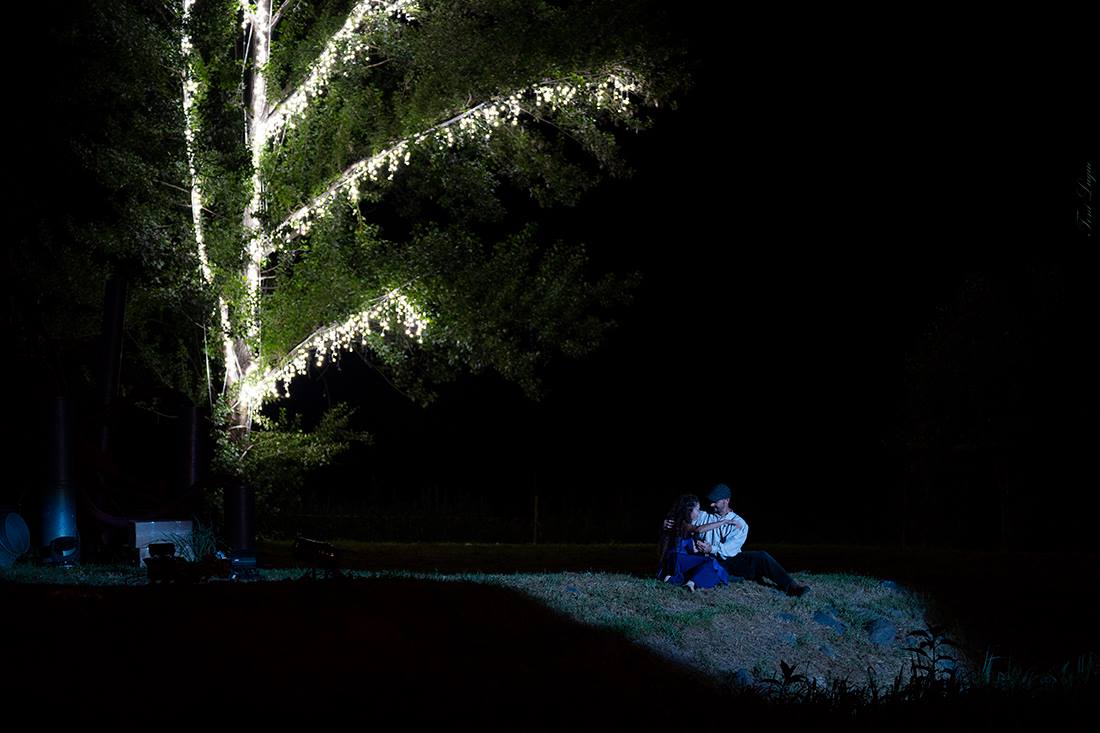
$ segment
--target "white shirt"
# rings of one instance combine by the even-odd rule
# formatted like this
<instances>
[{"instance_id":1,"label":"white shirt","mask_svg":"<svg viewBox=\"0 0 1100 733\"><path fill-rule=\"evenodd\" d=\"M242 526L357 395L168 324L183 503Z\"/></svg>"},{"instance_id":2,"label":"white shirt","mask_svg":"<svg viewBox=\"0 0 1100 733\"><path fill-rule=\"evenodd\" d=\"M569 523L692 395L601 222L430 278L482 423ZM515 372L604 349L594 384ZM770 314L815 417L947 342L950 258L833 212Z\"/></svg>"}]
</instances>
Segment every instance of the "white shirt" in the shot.
<instances>
[{"instance_id":1,"label":"white shirt","mask_svg":"<svg viewBox=\"0 0 1100 733\"><path fill-rule=\"evenodd\" d=\"M731 511L723 516L719 516L701 511L693 525L698 526L726 519L734 518L740 522L740 526L729 524L702 533L701 539L711 544L711 553L722 559L732 558L741 552L741 549L747 538L748 532L748 523Z\"/></svg>"}]
</instances>

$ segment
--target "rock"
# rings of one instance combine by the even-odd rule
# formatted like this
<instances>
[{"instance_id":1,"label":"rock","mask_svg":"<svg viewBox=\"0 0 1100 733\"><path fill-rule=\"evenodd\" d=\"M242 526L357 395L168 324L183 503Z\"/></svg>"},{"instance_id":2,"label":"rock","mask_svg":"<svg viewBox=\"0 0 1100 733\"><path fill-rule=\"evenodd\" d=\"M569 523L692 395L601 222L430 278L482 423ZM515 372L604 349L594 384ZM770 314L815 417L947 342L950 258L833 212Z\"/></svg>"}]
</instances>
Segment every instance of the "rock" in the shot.
<instances>
[{"instance_id":1,"label":"rock","mask_svg":"<svg viewBox=\"0 0 1100 733\"><path fill-rule=\"evenodd\" d=\"M754 683L753 675L746 668L739 668L732 674L732 684L736 687L751 687Z\"/></svg>"},{"instance_id":2,"label":"rock","mask_svg":"<svg viewBox=\"0 0 1100 733\"><path fill-rule=\"evenodd\" d=\"M838 656L836 652L831 646L827 644L823 644L819 649L823 654L831 660L835 660Z\"/></svg>"},{"instance_id":3,"label":"rock","mask_svg":"<svg viewBox=\"0 0 1100 733\"><path fill-rule=\"evenodd\" d=\"M777 618L780 622L785 623L797 623L799 619L793 614L785 612L777 614Z\"/></svg>"},{"instance_id":4,"label":"rock","mask_svg":"<svg viewBox=\"0 0 1100 733\"><path fill-rule=\"evenodd\" d=\"M837 618L835 610L827 608L815 612L813 616L813 620L820 624L831 628L839 634L845 634L846 628L842 622Z\"/></svg>"},{"instance_id":5,"label":"rock","mask_svg":"<svg viewBox=\"0 0 1100 733\"><path fill-rule=\"evenodd\" d=\"M797 641L797 637L795 633L788 631L783 633L779 635L780 640L789 645L795 645Z\"/></svg>"},{"instance_id":6,"label":"rock","mask_svg":"<svg viewBox=\"0 0 1100 733\"><path fill-rule=\"evenodd\" d=\"M957 660L950 658L946 658L938 661L935 668L939 671L948 672L953 672L957 673L959 670L959 666Z\"/></svg>"},{"instance_id":7,"label":"rock","mask_svg":"<svg viewBox=\"0 0 1100 733\"><path fill-rule=\"evenodd\" d=\"M878 618L867 622L863 626L864 630L867 632L872 643L881 646L889 646L894 643L897 633L897 628L890 622L882 618Z\"/></svg>"}]
</instances>

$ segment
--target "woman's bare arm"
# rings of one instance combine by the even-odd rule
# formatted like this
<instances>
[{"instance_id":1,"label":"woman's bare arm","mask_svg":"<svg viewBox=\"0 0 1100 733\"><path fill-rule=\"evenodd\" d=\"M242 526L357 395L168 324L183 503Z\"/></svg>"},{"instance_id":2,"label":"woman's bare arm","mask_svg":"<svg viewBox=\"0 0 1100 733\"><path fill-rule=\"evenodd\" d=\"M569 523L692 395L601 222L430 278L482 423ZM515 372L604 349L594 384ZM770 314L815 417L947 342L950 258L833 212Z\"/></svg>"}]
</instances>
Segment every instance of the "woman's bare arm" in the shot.
<instances>
[{"instance_id":1,"label":"woman's bare arm","mask_svg":"<svg viewBox=\"0 0 1100 733\"><path fill-rule=\"evenodd\" d=\"M701 533L709 531L728 524L732 524L739 525L740 523L737 519L733 518L725 519L693 527L696 533Z\"/></svg>"}]
</instances>

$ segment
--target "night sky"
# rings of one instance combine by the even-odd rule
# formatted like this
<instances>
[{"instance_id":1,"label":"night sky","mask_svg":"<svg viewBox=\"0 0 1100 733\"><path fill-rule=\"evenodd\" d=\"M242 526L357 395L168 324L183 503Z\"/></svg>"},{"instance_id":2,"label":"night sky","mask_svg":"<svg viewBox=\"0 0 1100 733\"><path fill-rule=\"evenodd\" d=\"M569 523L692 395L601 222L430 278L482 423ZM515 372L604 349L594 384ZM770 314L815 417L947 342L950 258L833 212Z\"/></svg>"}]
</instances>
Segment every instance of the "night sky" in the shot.
<instances>
[{"instance_id":1,"label":"night sky","mask_svg":"<svg viewBox=\"0 0 1100 733\"><path fill-rule=\"evenodd\" d=\"M576 208L556 214L545 227L587 244L593 273L640 271L644 280L633 305L614 314L618 325L600 351L578 362L557 361L545 373L546 396L537 404L491 374L442 385L438 401L426 410L412 405L353 354L299 390L290 406L315 421L318 407L338 400L360 404L359 425L375 434L375 442L327 474L321 498L354 511L372 503L527 517L535 495L560 539L650 540L657 518L676 495L724 481L735 488L735 508L750 520L756 539L896 542L899 488L905 480L906 361L938 318L976 277L1014 283L1035 273L1053 273L1060 283L1053 335L1029 353L1039 354L1038 381L1052 385L1021 417L1032 434L1054 434L1028 464L1032 477L1049 464L1050 485L1034 486L1051 508L1041 521L1047 538L1066 536L1060 522L1096 505L1077 488L1093 484L1085 405L1096 406L1087 350L1095 335L1095 240L1075 225L1086 162L1098 166L1095 119L1086 117L1073 62L1016 55L958 38L932 46L916 40L842 36L757 18L733 17L693 26L694 83L649 131L623 142L634 177L607 182ZM623 519L610 531L595 521L611 514Z\"/></svg>"}]
</instances>

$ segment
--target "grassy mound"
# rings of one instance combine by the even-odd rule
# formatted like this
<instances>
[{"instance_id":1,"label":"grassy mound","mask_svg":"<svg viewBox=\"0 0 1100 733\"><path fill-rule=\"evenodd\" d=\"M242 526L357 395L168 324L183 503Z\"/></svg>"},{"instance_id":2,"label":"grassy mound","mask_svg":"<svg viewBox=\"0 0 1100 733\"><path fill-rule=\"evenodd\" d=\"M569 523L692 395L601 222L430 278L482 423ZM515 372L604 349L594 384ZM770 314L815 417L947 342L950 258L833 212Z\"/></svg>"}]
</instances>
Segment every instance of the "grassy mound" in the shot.
<instances>
[{"instance_id":1,"label":"grassy mound","mask_svg":"<svg viewBox=\"0 0 1100 733\"><path fill-rule=\"evenodd\" d=\"M908 634L943 620L935 618L928 599L921 594L867 577L848 574L800 574L800 579L814 589L807 596L791 599L772 587L746 581L690 593L680 587L623 574L584 572L496 574L453 574L353 571L348 574L357 578L401 577L489 584L519 591L574 622L616 632L674 662L696 669L723 687L740 682L783 678L783 666L823 686L842 679L854 685L883 684L908 671L914 654L906 649L920 642ZM14 582L112 586L145 584L145 571L130 566L84 566L54 570L18 565L3 572L3 579ZM893 639L872 640L868 627L877 620L893 627ZM262 570L263 579L283 580L301 577L301 569ZM960 673L970 673L974 664L953 652ZM958 629L951 629L948 635L959 640Z\"/></svg>"},{"instance_id":2,"label":"grassy mound","mask_svg":"<svg viewBox=\"0 0 1100 733\"><path fill-rule=\"evenodd\" d=\"M475 579L516 588L574 620L615 630L671 659L704 672L718 680L743 679L746 671L757 681L782 675L781 663L822 685L841 678L856 684L867 684L870 676L880 683L909 668L913 654L905 648L920 641L907 635L934 622L925 598L914 592L856 575L801 575L814 591L801 598L789 598L774 588L746 581L691 593L669 584L621 575L586 573L479 576ZM867 628L878 619L888 622L896 632L887 643L874 643ZM967 669L966 659L959 659L959 673Z\"/></svg>"}]
</instances>

